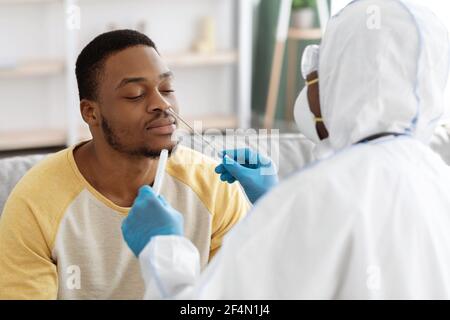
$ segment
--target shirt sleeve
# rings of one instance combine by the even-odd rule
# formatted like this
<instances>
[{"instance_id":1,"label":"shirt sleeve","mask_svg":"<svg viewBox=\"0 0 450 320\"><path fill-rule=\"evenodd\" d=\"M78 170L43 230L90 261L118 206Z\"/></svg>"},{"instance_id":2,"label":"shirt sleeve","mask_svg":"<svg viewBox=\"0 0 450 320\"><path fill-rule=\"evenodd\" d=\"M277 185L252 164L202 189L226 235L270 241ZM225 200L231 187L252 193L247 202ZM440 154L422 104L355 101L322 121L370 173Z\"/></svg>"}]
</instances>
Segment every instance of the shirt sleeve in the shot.
<instances>
[{"instance_id":1,"label":"shirt sleeve","mask_svg":"<svg viewBox=\"0 0 450 320\"><path fill-rule=\"evenodd\" d=\"M234 184L223 183L222 188L219 192L220 194L216 198L213 215L211 244L210 253L210 260L212 259L220 248L222 244L224 236L247 214L251 207L250 203L238 182L232 183Z\"/></svg>"},{"instance_id":2,"label":"shirt sleeve","mask_svg":"<svg viewBox=\"0 0 450 320\"><path fill-rule=\"evenodd\" d=\"M38 219L39 215L33 210L33 206L24 199L13 193L8 200L0 219L0 299L56 299L58 286L57 269L55 264L51 256L51 243L52 235L45 231L51 229L51 222L44 219Z\"/></svg>"}]
</instances>

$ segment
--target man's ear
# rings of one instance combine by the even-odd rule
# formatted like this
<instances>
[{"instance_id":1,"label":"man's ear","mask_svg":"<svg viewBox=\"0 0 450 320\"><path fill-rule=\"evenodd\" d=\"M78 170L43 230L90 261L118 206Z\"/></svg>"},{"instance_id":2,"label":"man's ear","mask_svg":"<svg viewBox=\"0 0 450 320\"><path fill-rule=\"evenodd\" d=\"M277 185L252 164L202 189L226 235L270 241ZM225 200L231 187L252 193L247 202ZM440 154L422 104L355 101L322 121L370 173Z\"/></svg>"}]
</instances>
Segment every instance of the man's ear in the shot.
<instances>
[{"instance_id":1,"label":"man's ear","mask_svg":"<svg viewBox=\"0 0 450 320\"><path fill-rule=\"evenodd\" d=\"M84 99L80 101L80 109L83 120L90 126L94 127L99 125L100 123L100 112L98 103L95 102L91 100Z\"/></svg>"}]
</instances>

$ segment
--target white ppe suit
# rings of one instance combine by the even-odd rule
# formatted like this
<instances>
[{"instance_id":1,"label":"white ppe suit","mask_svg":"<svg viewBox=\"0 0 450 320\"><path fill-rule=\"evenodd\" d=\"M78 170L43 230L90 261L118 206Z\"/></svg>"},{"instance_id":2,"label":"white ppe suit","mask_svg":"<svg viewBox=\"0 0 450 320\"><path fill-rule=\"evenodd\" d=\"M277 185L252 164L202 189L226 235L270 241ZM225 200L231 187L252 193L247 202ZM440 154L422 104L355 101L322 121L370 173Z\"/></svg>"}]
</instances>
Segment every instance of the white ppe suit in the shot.
<instances>
[{"instance_id":1,"label":"white ppe suit","mask_svg":"<svg viewBox=\"0 0 450 320\"><path fill-rule=\"evenodd\" d=\"M443 99L449 68L449 44L447 30L431 12L401 0L357 0L350 4L330 20L320 48L319 73L320 100L323 120L330 136L321 146L323 158L297 172L272 190L256 203L249 215L226 236L221 250L206 269L200 274L197 250L186 238L174 236L160 236L153 239L140 255L141 270L149 293L145 298L256 299L450 299L450 168L426 145L444 109ZM381 133L386 135L373 139L369 138Z\"/></svg>"}]
</instances>

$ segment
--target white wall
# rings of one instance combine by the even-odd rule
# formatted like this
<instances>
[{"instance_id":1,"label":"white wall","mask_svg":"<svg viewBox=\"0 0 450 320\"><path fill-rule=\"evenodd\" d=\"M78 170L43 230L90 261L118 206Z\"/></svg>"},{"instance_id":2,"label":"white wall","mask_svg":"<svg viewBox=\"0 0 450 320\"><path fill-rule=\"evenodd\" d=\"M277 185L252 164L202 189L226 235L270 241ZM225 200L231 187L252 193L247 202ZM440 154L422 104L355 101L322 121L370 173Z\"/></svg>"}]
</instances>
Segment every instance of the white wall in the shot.
<instances>
[{"instance_id":1,"label":"white wall","mask_svg":"<svg viewBox=\"0 0 450 320\"><path fill-rule=\"evenodd\" d=\"M31 59L46 57L62 57L64 50L63 34L64 18L62 7L62 2L49 2L51 3L31 4L0 4L0 38L2 42L2 50L0 50L0 61L6 58Z\"/></svg>"},{"instance_id":2,"label":"white wall","mask_svg":"<svg viewBox=\"0 0 450 320\"><path fill-rule=\"evenodd\" d=\"M22 4L0 5L0 40L2 44L2 50L0 50L0 65L6 61L21 61L25 60L62 58L64 53L64 46L63 29L64 17L61 3L54 3L27 5ZM0 131L23 129L33 129L45 127L53 128L63 126L65 109L64 100L64 78L62 74L58 76L29 78L0 78Z\"/></svg>"}]
</instances>

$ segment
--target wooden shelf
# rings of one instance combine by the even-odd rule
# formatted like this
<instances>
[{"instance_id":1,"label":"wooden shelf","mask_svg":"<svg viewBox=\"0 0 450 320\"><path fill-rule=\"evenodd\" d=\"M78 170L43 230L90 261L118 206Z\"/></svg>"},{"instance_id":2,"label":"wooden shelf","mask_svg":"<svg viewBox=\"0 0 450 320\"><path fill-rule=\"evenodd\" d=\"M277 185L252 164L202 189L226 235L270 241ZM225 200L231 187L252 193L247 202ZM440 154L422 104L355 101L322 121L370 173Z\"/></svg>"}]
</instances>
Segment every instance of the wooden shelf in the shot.
<instances>
[{"instance_id":1,"label":"wooden shelf","mask_svg":"<svg viewBox=\"0 0 450 320\"><path fill-rule=\"evenodd\" d=\"M320 28L312 29L304 29L290 28L288 32L288 38L290 39L305 40L316 40L321 39L322 35L322 32Z\"/></svg>"},{"instance_id":2,"label":"wooden shelf","mask_svg":"<svg viewBox=\"0 0 450 320\"><path fill-rule=\"evenodd\" d=\"M233 64L237 62L237 54L234 50L229 52L220 52L212 54L181 53L179 54L169 54L163 57L170 67L186 67L207 66ZM61 74L65 68L63 60L35 60L37 61L32 61L20 63L17 67L6 67L0 68L0 78L17 78L26 77L49 76Z\"/></svg>"},{"instance_id":3,"label":"wooden shelf","mask_svg":"<svg viewBox=\"0 0 450 320\"><path fill-rule=\"evenodd\" d=\"M203 66L224 65L237 63L238 59L238 55L236 51L223 51L210 54L204 54L191 52L171 54L163 55L163 59L166 61L169 66L174 67L188 67Z\"/></svg>"},{"instance_id":4,"label":"wooden shelf","mask_svg":"<svg viewBox=\"0 0 450 320\"><path fill-rule=\"evenodd\" d=\"M41 61L33 61L21 63L16 67L8 68L10 67L0 68L0 78L16 78L25 77L44 76L48 76L60 74L65 70L63 61L53 60L43 60Z\"/></svg>"},{"instance_id":5,"label":"wooden shelf","mask_svg":"<svg viewBox=\"0 0 450 320\"><path fill-rule=\"evenodd\" d=\"M0 133L0 151L6 151L24 149L39 148L52 147L65 145L66 141L66 132L62 129L39 129L33 130Z\"/></svg>"}]
</instances>

